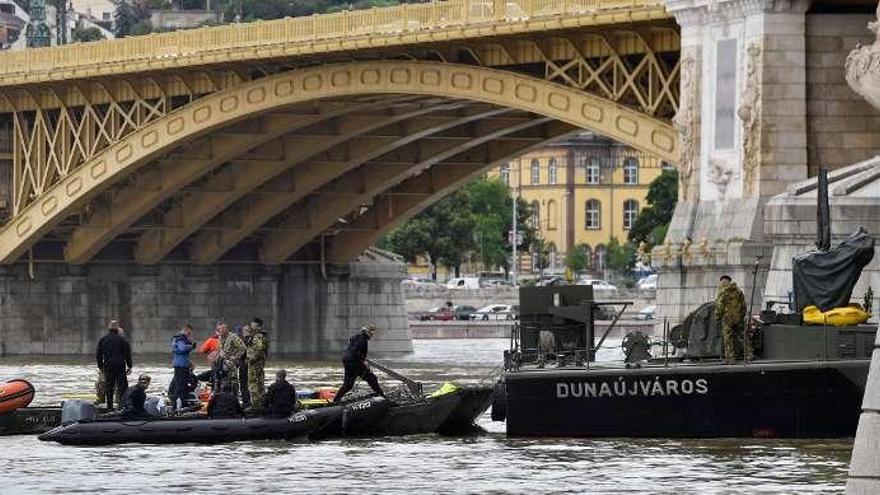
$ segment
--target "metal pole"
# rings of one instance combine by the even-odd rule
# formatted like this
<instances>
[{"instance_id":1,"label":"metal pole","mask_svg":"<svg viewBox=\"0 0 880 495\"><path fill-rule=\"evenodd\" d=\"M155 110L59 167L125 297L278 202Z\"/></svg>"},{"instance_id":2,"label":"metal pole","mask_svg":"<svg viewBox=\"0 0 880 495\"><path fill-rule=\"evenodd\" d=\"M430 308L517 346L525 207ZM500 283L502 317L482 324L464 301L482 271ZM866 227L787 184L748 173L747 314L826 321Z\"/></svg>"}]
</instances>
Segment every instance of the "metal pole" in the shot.
<instances>
[{"instance_id":1,"label":"metal pole","mask_svg":"<svg viewBox=\"0 0 880 495\"><path fill-rule=\"evenodd\" d=\"M517 275L518 255L517 251L518 237L517 225L518 209L518 181L516 192L513 196L512 233L511 245L512 244L511 280L511 281L515 287L517 284Z\"/></svg>"}]
</instances>

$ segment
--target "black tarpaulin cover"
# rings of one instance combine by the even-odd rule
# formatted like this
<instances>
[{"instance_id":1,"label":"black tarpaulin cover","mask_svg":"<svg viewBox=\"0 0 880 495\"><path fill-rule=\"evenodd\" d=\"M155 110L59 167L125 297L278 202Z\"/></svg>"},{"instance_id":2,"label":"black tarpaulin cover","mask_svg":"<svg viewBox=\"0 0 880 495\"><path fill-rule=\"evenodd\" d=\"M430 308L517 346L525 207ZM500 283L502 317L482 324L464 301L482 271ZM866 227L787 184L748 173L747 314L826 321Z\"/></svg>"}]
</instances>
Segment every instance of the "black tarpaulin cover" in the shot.
<instances>
[{"instance_id":1,"label":"black tarpaulin cover","mask_svg":"<svg viewBox=\"0 0 880 495\"><path fill-rule=\"evenodd\" d=\"M823 312L839 307L843 307L849 304L853 289L859 278L863 269L874 257L874 239L861 229L840 244L825 252L816 251L793 257L793 286L795 310L799 313L808 305L815 305Z\"/></svg>"}]
</instances>

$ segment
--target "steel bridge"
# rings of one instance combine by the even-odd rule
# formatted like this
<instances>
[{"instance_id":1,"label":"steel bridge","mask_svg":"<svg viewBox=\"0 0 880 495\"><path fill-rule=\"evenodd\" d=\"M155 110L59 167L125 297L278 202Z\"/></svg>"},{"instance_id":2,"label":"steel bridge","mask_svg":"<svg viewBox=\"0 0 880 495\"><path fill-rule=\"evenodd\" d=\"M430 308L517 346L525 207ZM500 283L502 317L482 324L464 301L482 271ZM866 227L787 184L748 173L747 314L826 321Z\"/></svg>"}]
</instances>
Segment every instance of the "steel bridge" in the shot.
<instances>
[{"instance_id":1,"label":"steel bridge","mask_svg":"<svg viewBox=\"0 0 880 495\"><path fill-rule=\"evenodd\" d=\"M355 258L384 233L465 182L531 148L575 131L592 130L677 164L678 137L670 122L679 105L680 31L660 0L449 0L430 3L225 26L0 54L0 265L32 260L82 264L104 261L128 261L148 265L164 262L214 263L237 260L267 264L321 260L341 263Z\"/></svg>"}]
</instances>

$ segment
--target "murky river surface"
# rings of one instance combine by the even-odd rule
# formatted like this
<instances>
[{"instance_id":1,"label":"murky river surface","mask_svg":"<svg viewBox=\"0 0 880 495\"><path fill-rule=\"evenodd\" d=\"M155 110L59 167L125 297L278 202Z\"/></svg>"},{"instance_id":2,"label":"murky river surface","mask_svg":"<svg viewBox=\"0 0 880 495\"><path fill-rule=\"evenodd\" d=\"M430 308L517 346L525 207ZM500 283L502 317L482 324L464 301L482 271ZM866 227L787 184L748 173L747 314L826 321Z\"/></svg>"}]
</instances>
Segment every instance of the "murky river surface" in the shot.
<instances>
[{"instance_id":1,"label":"murky river surface","mask_svg":"<svg viewBox=\"0 0 880 495\"><path fill-rule=\"evenodd\" d=\"M185 445L163 446L70 447L40 442L34 437L0 437L0 463L6 475L0 493L284 493L775 493L843 493L852 441L711 440L547 439L507 439L503 423L492 423L487 414L479 421L487 433L459 438L431 436L310 442L245 442L216 446ZM415 354L387 362L401 371L433 386L445 381L476 382L499 363L505 340L415 340ZM91 361L84 358L76 361L6 359L0 365L0 377L24 377L35 383L39 404L54 404L65 395L90 392L96 375ZM337 363L274 361L266 373L270 376L280 365L287 368L299 388L338 383L342 377ZM152 391L165 387L172 376L164 358L140 359L133 373L147 372L153 375ZM598 357L603 360L619 357L613 348Z\"/></svg>"}]
</instances>

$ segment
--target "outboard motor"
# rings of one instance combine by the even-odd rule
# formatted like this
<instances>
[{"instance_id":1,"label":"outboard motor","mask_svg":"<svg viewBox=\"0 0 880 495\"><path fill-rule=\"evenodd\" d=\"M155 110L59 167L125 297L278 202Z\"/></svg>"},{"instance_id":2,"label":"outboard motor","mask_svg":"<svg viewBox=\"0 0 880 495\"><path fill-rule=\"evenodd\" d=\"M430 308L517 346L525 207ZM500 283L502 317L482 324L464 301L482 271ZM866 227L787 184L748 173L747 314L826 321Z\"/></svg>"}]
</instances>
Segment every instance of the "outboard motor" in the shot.
<instances>
[{"instance_id":1,"label":"outboard motor","mask_svg":"<svg viewBox=\"0 0 880 495\"><path fill-rule=\"evenodd\" d=\"M67 400L63 401L61 406L62 410L62 417L61 424L64 425L84 420L94 420L97 416L95 405L91 401L77 399L75 400Z\"/></svg>"}]
</instances>

